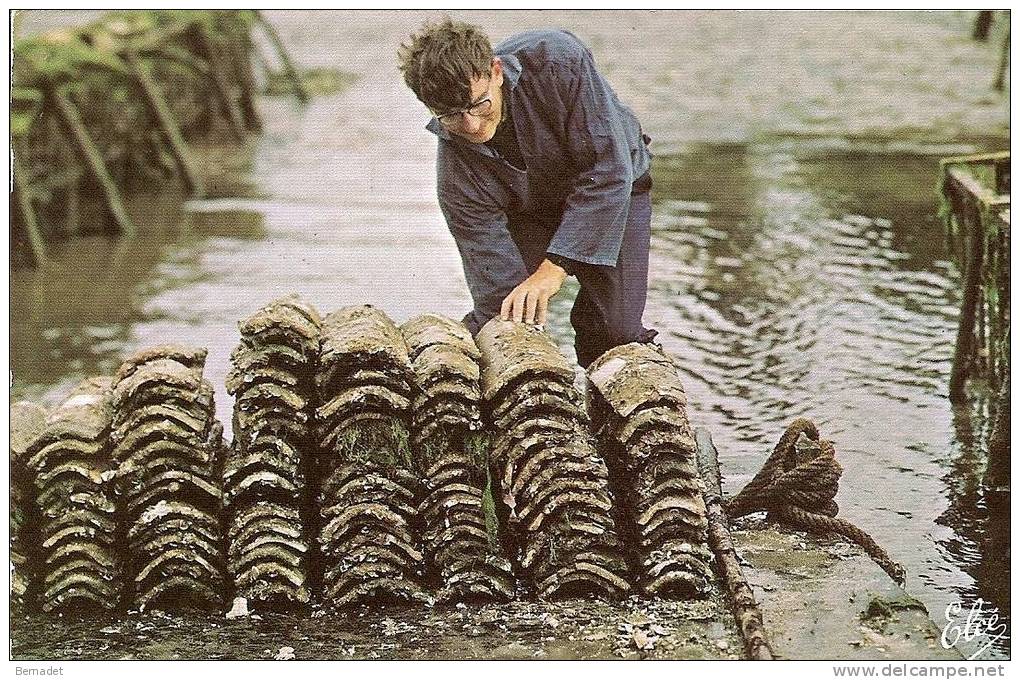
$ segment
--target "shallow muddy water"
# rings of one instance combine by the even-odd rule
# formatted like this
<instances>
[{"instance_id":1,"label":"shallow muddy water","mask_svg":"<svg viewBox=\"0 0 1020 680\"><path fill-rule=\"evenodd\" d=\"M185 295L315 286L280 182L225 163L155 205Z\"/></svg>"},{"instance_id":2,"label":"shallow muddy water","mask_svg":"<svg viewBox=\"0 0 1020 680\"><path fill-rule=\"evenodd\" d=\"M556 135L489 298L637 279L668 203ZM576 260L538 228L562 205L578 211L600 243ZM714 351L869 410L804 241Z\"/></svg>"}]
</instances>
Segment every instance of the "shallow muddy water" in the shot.
<instances>
[{"instance_id":1,"label":"shallow muddy water","mask_svg":"<svg viewBox=\"0 0 1020 680\"><path fill-rule=\"evenodd\" d=\"M534 13L466 14L497 37L518 29L551 25L569 28L589 43L622 98L632 106L655 141L652 271L646 321L680 362L694 423L710 428L720 449L727 492L735 492L756 472L785 426L796 416L811 417L834 443L844 471L838 498L842 514L867 530L908 570L907 590L925 603L937 623L950 602L983 600L1009 614L1008 514L990 510L979 492L987 403L954 414L946 396L960 287L935 214L939 156L1008 147L1007 99L989 90L997 49L968 41L970 13ZM229 428L231 405L223 386L229 354L238 341L236 322L276 296L296 291L325 311L349 304L373 303L399 321L428 310L460 318L470 303L459 260L434 198L434 141L424 129L425 112L404 88L395 69L394 46L426 16L420 13L267 13L302 66L339 68L358 77L351 88L303 107L283 97L262 100L265 133L213 172L218 198L178 205L172 191L131 201L142 235L128 243L93 237L54 245L46 267L10 273L12 398L55 400L84 375L114 370L125 351L173 339L210 347L207 375L217 387L219 416ZM554 303L551 329L570 352L569 290ZM19 28L28 31L75 20L75 13L26 14Z\"/></svg>"}]
</instances>

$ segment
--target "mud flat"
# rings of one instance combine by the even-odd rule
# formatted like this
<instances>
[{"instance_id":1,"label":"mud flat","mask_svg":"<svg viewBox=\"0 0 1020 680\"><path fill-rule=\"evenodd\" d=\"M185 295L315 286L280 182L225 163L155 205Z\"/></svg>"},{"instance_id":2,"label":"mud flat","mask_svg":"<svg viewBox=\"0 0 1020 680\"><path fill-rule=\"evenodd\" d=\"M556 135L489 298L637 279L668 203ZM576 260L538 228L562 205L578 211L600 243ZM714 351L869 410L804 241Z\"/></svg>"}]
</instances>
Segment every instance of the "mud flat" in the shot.
<instances>
[{"instance_id":1,"label":"mud flat","mask_svg":"<svg viewBox=\"0 0 1020 680\"><path fill-rule=\"evenodd\" d=\"M943 649L939 640L941 633L924 606L892 581L887 574L857 547L844 542L825 542L798 532L791 532L751 517L736 522L731 531L737 550L744 562L743 569L760 606L773 649L780 658L802 659L958 659L962 656L953 649Z\"/></svg>"},{"instance_id":2,"label":"mud flat","mask_svg":"<svg viewBox=\"0 0 1020 680\"><path fill-rule=\"evenodd\" d=\"M11 619L12 658L18 660L65 659L272 659L282 647L293 647L295 659L739 659L741 646L725 603L714 596L698 601L671 601L630 598L614 604L591 599L546 603L520 601L467 607L359 608L339 615L316 609L309 614L274 614L252 610L253 617L227 621L222 614L171 615L156 611L117 617L80 618L66 614L61 618L36 615ZM732 530L746 573L761 606L773 648L780 659L952 659L960 656L939 646L939 632L925 611L857 548L841 542L823 543L796 533L787 533L753 520L745 520Z\"/></svg>"}]
</instances>

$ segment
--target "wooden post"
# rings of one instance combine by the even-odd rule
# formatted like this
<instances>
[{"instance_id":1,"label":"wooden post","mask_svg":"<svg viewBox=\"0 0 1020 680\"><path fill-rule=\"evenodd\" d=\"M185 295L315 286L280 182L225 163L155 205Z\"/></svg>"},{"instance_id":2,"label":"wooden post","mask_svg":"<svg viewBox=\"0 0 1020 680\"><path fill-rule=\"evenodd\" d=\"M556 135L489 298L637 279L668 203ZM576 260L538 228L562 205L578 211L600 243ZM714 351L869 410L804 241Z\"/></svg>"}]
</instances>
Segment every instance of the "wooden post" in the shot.
<instances>
[{"instance_id":1,"label":"wooden post","mask_svg":"<svg viewBox=\"0 0 1020 680\"><path fill-rule=\"evenodd\" d=\"M993 88L996 92L1004 90L1005 73L1009 65L1010 49L1010 33L1008 29L1003 39L1000 51L1000 57L996 72L995 78L993 82Z\"/></svg>"},{"instance_id":2,"label":"wooden post","mask_svg":"<svg viewBox=\"0 0 1020 680\"><path fill-rule=\"evenodd\" d=\"M999 259L998 264L998 279L994 282L998 290L996 316L996 324L1001 334L1005 332L1003 345L997 348L998 352L997 374L1000 382L1008 378L1010 367L1010 353L1009 349L1010 327L1011 282L1010 251L1010 226L1007 211L998 210L995 217L999 223L996 247Z\"/></svg>"},{"instance_id":3,"label":"wooden post","mask_svg":"<svg viewBox=\"0 0 1020 680\"><path fill-rule=\"evenodd\" d=\"M997 325L997 311L987 299L985 302L985 308L987 335L986 345L988 352L987 360L989 381L994 389L998 389L1000 385L999 364L999 356L997 338L1000 337L1001 330ZM986 277L990 280L991 276Z\"/></svg>"},{"instance_id":4,"label":"wooden post","mask_svg":"<svg viewBox=\"0 0 1020 680\"><path fill-rule=\"evenodd\" d=\"M231 87L226 77L222 61L220 57L216 40L209 32L204 24L197 21L194 26L195 33L206 56L209 65L215 91L231 132L237 141L241 143L245 142L245 134L241 114L237 103L231 93Z\"/></svg>"},{"instance_id":5,"label":"wooden post","mask_svg":"<svg viewBox=\"0 0 1020 680\"><path fill-rule=\"evenodd\" d=\"M84 164L100 186L108 209L112 217L115 231L129 237L134 236L135 228L125 209L119 192L103 161L102 155L89 136L78 111L72 102L55 85L47 88L47 95L53 103L58 116L65 127Z\"/></svg>"},{"instance_id":6,"label":"wooden post","mask_svg":"<svg viewBox=\"0 0 1020 680\"><path fill-rule=\"evenodd\" d=\"M253 132L260 132L262 128L262 122L257 109L256 100L257 88L252 63L252 47L250 35L241 28L248 25L236 17L231 17L227 36L227 46L232 58L233 70L240 86L241 95L240 100L240 107L246 128Z\"/></svg>"},{"instance_id":7,"label":"wooden post","mask_svg":"<svg viewBox=\"0 0 1020 680\"><path fill-rule=\"evenodd\" d=\"M291 82L295 94L302 103L306 103L309 99L309 95L302 82L278 34L273 26L264 17L260 11L255 11L259 21L273 45L279 59L288 78Z\"/></svg>"},{"instance_id":8,"label":"wooden post","mask_svg":"<svg viewBox=\"0 0 1020 680\"><path fill-rule=\"evenodd\" d=\"M987 41L993 21L994 15L992 10L982 10L977 13L972 34L972 39L980 41Z\"/></svg>"},{"instance_id":9,"label":"wooden post","mask_svg":"<svg viewBox=\"0 0 1020 680\"><path fill-rule=\"evenodd\" d=\"M995 193L1000 195L1009 194L1011 189L1010 164L1009 157L993 160L993 166L995 170Z\"/></svg>"},{"instance_id":10,"label":"wooden post","mask_svg":"<svg viewBox=\"0 0 1020 680\"><path fill-rule=\"evenodd\" d=\"M957 403L964 401L966 397L966 382L974 354L974 331L981 280L985 236L978 209L971 199L962 199L964 204L963 228L967 229L968 255L964 277L963 300L960 313L949 388L949 397L952 402Z\"/></svg>"},{"instance_id":11,"label":"wooden post","mask_svg":"<svg viewBox=\"0 0 1020 680\"><path fill-rule=\"evenodd\" d=\"M1007 368L995 402L995 418L989 439L987 467L984 482L986 487L993 490L1009 489L1010 483L1010 380Z\"/></svg>"},{"instance_id":12,"label":"wooden post","mask_svg":"<svg viewBox=\"0 0 1020 680\"><path fill-rule=\"evenodd\" d=\"M193 164L189 151L171 110L159 91L146 66L133 52L127 52L124 56L138 84L148 109L162 132L173 154L176 165L192 196L199 198L205 195L203 183Z\"/></svg>"},{"instance_id":13,"label":"wooden post","mask_svg":"<svg viewBox=\"0 0 1020 680\"><path fill-rule=\"evenodd\" d=\"M724 507L717 451L707 429L697 427L695 431L698 448L698 464L705 486L704 496L707 510L709 543L716 558L716 565L725 584L732 611L740 634L743 640L747 657L753 660L774 660L774 654L766 638L763 620L752 590L743 573L729 531L729 522Z\"/></svg>"},{"instance_id":14,"label":"wooden post","mask_svg":"<svg viewBox=\"0 0 1020 680\"><path fill-rule=\"evenodd\" d=\"M46 258L45 253L45 246L31 201L26 178L16 152L13 157L13 163L14 197L21 216L24 229L29 245L29 253L32 265L37 266L42 265Z\"/></svg>"}]
</instances>

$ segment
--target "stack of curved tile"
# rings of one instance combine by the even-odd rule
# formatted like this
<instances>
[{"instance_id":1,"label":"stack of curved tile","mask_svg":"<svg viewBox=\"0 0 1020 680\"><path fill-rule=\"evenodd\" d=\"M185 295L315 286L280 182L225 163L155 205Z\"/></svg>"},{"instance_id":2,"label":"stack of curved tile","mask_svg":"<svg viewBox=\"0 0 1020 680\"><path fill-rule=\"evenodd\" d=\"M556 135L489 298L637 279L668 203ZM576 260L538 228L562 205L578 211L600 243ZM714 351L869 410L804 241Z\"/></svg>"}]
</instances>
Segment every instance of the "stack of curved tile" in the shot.
<instances>
[{"instance_id":1,"label":"stack of curved tile","mask_svg":"<svg viewBox=\"0 0 1020 680\"><path fill-rule=\"evenodd\" d=\"M422 561L415 515L420 493L420 482L411 471L408 451L409 409L414 390L414 377L404 341L399 330L383 312L370 306L349 306L328 315L323 322L320 355L316 378L317 396L316 424L320 439L317 473L322 479L318 498L322 525L317 535L324 565L323 582L324 599L335 606L343 607L374 598L403 601L428 599L420 587Z\"/></svg>"},{"instance_id":2,"label":"stack of curved tile","mask_svg":"<svg viewBox=\"0 0 1020 680\"><path fill-rule=\"evenodd\" d=\"M698 597L708 592L712 577L710 566L711 555L706 546L706 515L696 457L696 443L686 412L686 396L673 361L657 347L649 344L632 343L609 350L588 368L590 416L614 476L622 490L622 505L636 527L636 547L640 587L646 594L678 598Z\"/></svg>"},{"instance_id":3,"label":"stack of curved tile","mask_svg":"<svg viewBox=\"0 0 1020 680\"><path fill-rule=\"evenodd\" d=\"M115 459L118 463L118 490L134 605L141 609L158 604L163 609L191 607L216 608L222 606L224 581L223 546L220 518L222 510L222 426L214 418L213 386L202 377L207 350L175 345L165 345L143 350L128 358L117 371L113 394L115 411L113 438Z\"/></svg>"},{"instance_id":4,"label":"stack of curved tile","mask_svg":"<svg viewBox=\"0 0 1020 680\"><path fill-rule=\"evenodd\" d=\"M91 378L82 382L69 397L47 416L44 432L29 446L27 464L35 476L36 499L42 515L41 548L43 560L40 600L43 610L114 609L119 605L123 588L122 569L117 557L116 534L116 515L112 485L115 467L111 459L110 430L113 414L109 378Z\"/></svg>"},{"instance_id":5,"label":"stack of curved tile","mask_svg":"<svg viewBox=\"0 0 1020 680\"><path fill-rule=\"evenodd\" d=\"M11 607L24 607L32 598L32 587L39 560L38 550L40 525L40 516L35 502L34 479L27 466L28 452L40 435L46 430L46 408L32 402L22 401L10 405L10 462L11 468L9 493L11 592Z\"/></svg>"},{"instance_id":6,"label":"stack of curved tile","mask_svg":"<svg viewBox=\"0 0 1020 680\"><path fill-rule=\"evenodd\" d=\"M235 397L233 417L234 439L223 470L228 546L228 568L235 594L266 607L309 603L307 551L301 509L307 504L305 476L312 444L311 417L321 318L314 308L293 296L271 302L239 325L242 340L231 356L232 365L226 383L228 393Z\"/></svg>"},{"instance_id":7,"label":"stack of curved tile","mask_svg":"<svg viewBox=\"0 0 1020 680\"><path fill-rule=\"evenodd\" d=\"M574 371L547 334L528 325L494 319L482 328L476 339L482 354L482 383L484 404L495 435L491 458L500 474L503 499L510 509L509 528L515 540L522 572L535 587L539 598L550 599L592 594L614 599L628 593L627 569L615 525L607 468L591 441L579 393L574 386Z\"/></svg>"},{"instance_id":8,"label":"stack of curved tile","mask_svg":"<svg viewBox=\"0 0 1020 680\"><path fill-rule=\"evenodd\" d=\"M515 596L515 585L510 562L498 554L494 512L487 523L486 506L493 507L483 449L478 456L478 432L481 428L479 369L480 353L470 333L462 324L437 314L423 314L401 325L419 389L412 406L412 438L416 466L424 479L425 497L418 509L424 525L424 546L429 572L442 584L437 598L444 603L471 600L508 601Z\"/></svg>"}]
</instances>

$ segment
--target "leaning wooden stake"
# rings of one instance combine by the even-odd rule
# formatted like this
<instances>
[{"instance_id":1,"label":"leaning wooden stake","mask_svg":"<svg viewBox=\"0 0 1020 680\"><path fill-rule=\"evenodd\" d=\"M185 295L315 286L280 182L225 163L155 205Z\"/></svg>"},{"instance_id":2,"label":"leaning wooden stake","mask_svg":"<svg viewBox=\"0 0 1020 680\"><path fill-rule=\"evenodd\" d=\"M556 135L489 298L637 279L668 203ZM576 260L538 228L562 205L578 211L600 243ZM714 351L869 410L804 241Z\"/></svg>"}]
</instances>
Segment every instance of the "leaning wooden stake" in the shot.
<instances>
[{"instance_id":1,"label":"leaning wooden stake","mask_svg":"<svg viewBox=\"0 0 1020 680\"><path fill-rule=\"evenodd\" d=\"M234 23L227 34L227 47L231 54L231 58L234 68L234 74L240 84L240 107L246 128L253 132L260 132L263 128L261 119L259 115L256 102L257 87L251 61L252 45L249 33L242 30Z\"/></svg>"},{"instance_id":2,"label":"leaning wooden stake","mask_svg":"<svg viewBox=\"0 0 1020 680\"><path fill-rule=\"evenodd\" d=\"M704 497L707 511L709 544L715 556L718 570L725 584L732 611L745 647L746 656L752 660L774 660L774 655L766 636L761 613L755 600L753 592L741 569L728 527L729 523L724 507L717 451L707 430L703 428L696 428L695 432L698 446L698 460L700 472L705 483Z\"/></svg>"},{"instance_id":3,"label":"leaning wooden stake","mask_svg":"<svg viewBox=\"0 0 1020 680\"><path fill-rule=\"evenodd\" d=\"M978 306L985 240L984 226L977 208L971 200L965 200L962 223L962 227L968 230L968 252L966 265L964 289L954 353L949 389L949 397L952 402L959 403L966 399L966 381L971 367L974 343L974 330Z\"/></svg>"},{"instance_id":4,"label":"leaning wooden stake","mask_svg":"<svg viewBox=\"0 0 1020 680\"><path fill-rule=\"evenodd\" d=\"M239 107L231 93L231 88L219 50L216 40L201 22L196 22L195 27L196 35L206 56L210 70L216 94L228 123L231 133L238 142L245 142L244 125Z\"/></svg>"},{"instance_id":5,"label":"leaning wooden stake","mask_svg":"<svg viewBox=\"0 0 1020 680\"><path fill-rule=\"evenodd\" d=\"M89 135L74 104L56 87L50 87L47 92L61 121L67 130L75 146L85 165L96 180L104 196L107 208L113 218L113 226L117 232L129 237L135 235L135 228L125 209L115 182L106 167L101 154Z\"/></svg>"},{"instance_id":6,"label":"leaning wooden stake","mask_svg":"<svg viewBox=\"0 0 1020 680\"><path fill-rule=\"evenodd\" d=\"M197 198L204 196L205 192L201 178L195 169L188 149L173 114L152 78L145 64L133 52L127 52L124 57L138 83L146 104L164 136L172 152L178 169L192 195Z\"/></svg>"},{"instance_id":7,"label":"leaning wooden stake","mask_svg":"<svg viewBox=\"0 0 1020 680\"><path fill-rule=\"evenodd\" d=\"M309 95L300 78L278 34L273 26L264 17L261 12L256 11L256 15L260 24L262 25L274 47L278 57L288 78L291 82L296 96L303 103L309 101Z\"/></svg>"},{"instance_id":8,"label":"leaning wooden stake","mask_svg":"<svg viewBox=\"0 0 1020 680\"><path fill-rule=\"evenodd\" d=\"M21 214L22 221L29 243L33 266L40 266L45 260L45 245L40 232L34 209L33 209L24 173L16 153L13 157L13 166L14 192L18 208Z\"/></svg>"}]
</instances>

